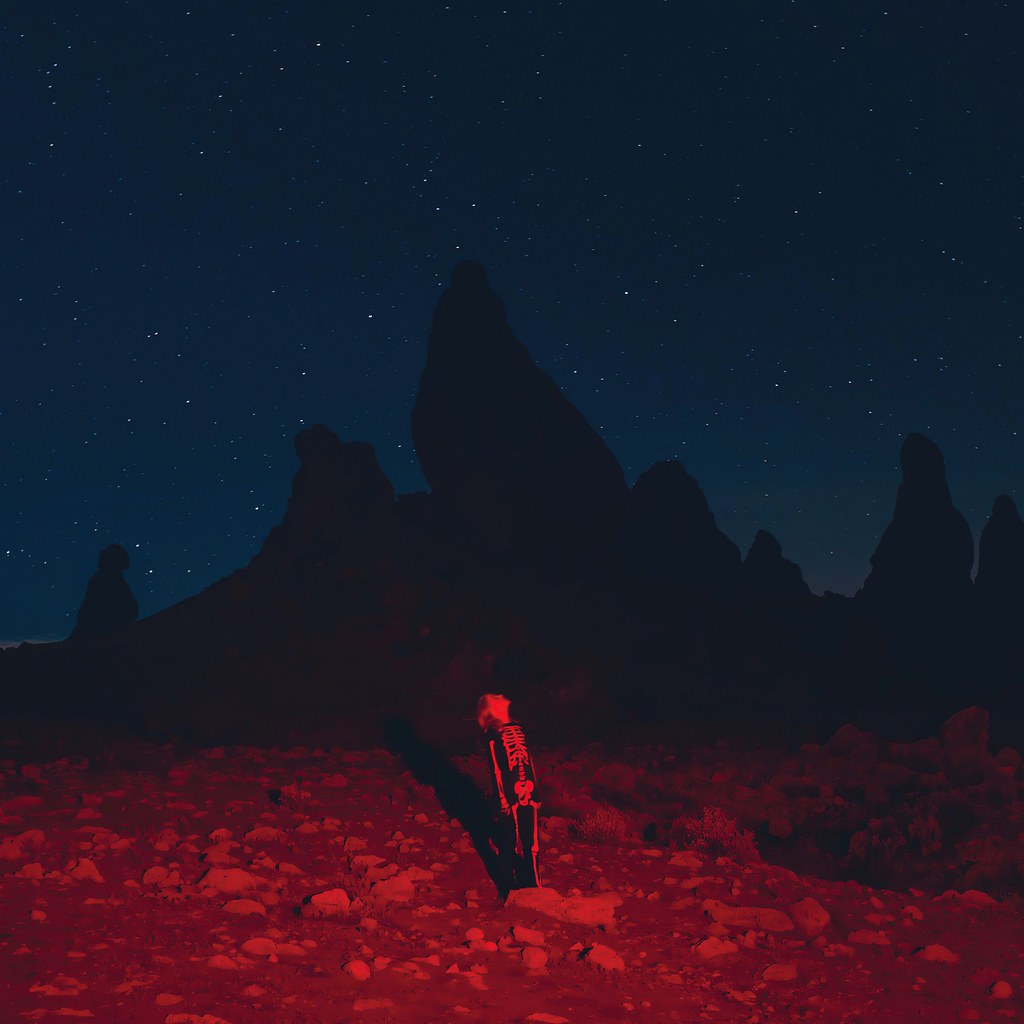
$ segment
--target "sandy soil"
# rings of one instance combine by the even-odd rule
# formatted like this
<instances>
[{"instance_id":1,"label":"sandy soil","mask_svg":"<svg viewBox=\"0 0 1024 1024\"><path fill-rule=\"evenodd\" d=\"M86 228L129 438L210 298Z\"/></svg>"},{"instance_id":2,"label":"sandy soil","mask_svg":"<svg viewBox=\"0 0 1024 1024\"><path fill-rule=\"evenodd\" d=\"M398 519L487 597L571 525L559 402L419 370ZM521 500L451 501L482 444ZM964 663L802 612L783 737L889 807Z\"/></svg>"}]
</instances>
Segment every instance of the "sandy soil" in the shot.
<instances>
[{"instance_id":1,"label":"sandy soil","mask_svg":"<svg viewBox=\"0 0 1024 1024\"><path fill-rule=\"evenodd\" d=\"M1017 1020L1021 1013L1024 923L1019 902L974 891L876 890L848 881L815 879L767 862L742 863L628 834L607 842L585 842L569 817L572 794L598 765L596 752L536 752L561 805L544 820L544 890L515 894L502 906L480 853L475 824L462 825L478 811L482 759L403 758L383 750L222 748L200 751L123 740L102 755L27 763L17 744L9 744L0 763L0 1019L3 1023L61 1017L139 1024L488 1021L493 1022L687 1021L946 1022ZM720 765L732 758L735 775L745 754L718 752ZM578 807L597 805L590 789Z\"/></svg>"}]
</instances>

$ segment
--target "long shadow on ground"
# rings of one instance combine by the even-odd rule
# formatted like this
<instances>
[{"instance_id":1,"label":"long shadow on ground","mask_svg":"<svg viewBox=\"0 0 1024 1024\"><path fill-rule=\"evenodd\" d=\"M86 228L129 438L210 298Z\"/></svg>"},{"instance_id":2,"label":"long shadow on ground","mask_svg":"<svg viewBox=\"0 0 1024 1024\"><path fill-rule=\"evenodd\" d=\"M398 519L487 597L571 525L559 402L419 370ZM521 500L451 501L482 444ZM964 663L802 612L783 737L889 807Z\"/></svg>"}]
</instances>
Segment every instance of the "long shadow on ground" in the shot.
<instances>
[{"instance_id":1,"label":"long shadow on ground","mask_svg":"<svg viewBox=\"0 0 1024 1024\"><path fill-rule=\"evenodd\" d=\"M442 807L449 817L458 821L469 835L474 847L503 901L508 895L511 885L491 844L496 840L494 822L488 800L471 777L453 765L447 757L422 737L411 723L404 719L392 718L383 724L384 737L389 749L403 760L418 781L432 787Z\"/></svg>"}]
</instances>

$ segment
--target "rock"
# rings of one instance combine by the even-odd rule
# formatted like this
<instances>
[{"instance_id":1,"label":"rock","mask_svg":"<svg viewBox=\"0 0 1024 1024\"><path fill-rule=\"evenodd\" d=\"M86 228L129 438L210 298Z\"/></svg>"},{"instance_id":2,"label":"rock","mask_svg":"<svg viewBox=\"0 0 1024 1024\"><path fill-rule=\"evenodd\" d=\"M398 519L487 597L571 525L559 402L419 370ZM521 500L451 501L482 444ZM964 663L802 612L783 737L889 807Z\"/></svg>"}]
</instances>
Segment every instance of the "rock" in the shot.
<instances>
[{"instance_id":1,"label":"rock","mask_svg":"<svg viewBox=\"0 0 1024 1024\"><path fill-rule=\"evenodd\" d=\"M741 566L741 591L748 601L764 604L778 604L806 602L813 596L803 577L801 569L797 564L783 557L781 545L773 535L763 530L759 530Z\"/></svg>"},{"instance_id":2,"label":"rock","mask_svg":"<svg viewBox=\"0 0 1024 1024\"><path fill-rule=\"evenodd\" d=\"M80 881L85 881L104 882L104 879L93 861L88 858L81 858L67 867L68 874L73 878Z\"/></svg>"},{"instance_id":3,"label":"rock","mask_svg":"<svg viewBox=\"0 0 1024 1024\"><path fill-rule=\"evenodd\" d=\"M591 897L577 896L563 897L553 889L539 887L516 890L510 892L505 904L506 908L534 911L564 922L595 927L606 927L614 922L615 908L623 903L621 898L614 892Z\"/></svg>"},{"instance_id":4,"label":"rock","mask_svg":"<svg viewBox=\"0 0 1024 1024\"><path fill-rule=\"evenodd\" d=\"M130 564L130 559L126 550L118 544L112 544L100 552L97 570L88 582L85 596L78 612L76 624L71 634L71 639L80 640L103 636L124 629L138 619L139 606L123 574Z\"/></svg>"},{"instance_id":5,"label":"rock","mask_svg":"<svg viewBox=\"0 0 1024 1024\"><path fill-rule=\"evenodd\" d=\"M208 966L219 969L226 970L238 970L238 964L229 957L223 954L216 954L207 960Z\"/></svg>"},{"instance_id":6,"label":"rock","mask_svg":"<svg viewBox=\"0 0 1024 1024\"><path fill-rule=\"evenodd\" d=\"M972 593L971 571L974 559L974 542L967 522L954 506L946 479L943 456L936 445L921 434L909 434L900 452L904 478L898 489L893 516L871 558L872 569L856 598L883 624L898 654L936 671L947 670L950 654L960 649L965 612Z\"/></svg>"},{"instance_id":7,"label":"rock","mask_svg":"<svg viewBox=\"0 0 1024 1024\"><path fill-rule=\"evenodd\" d=\"M521 953L521 958L528 969L538 969L544 967L548 960L548 953L544 950L535 946L526 946Z\"/></svg>"},{"instance_id":8,"label":"rock","mask_svg":"<svg viewBox=\"0 0 1024 1024\"><path fill-rule=\"evenodd\" d=\"M348 894L343 888L333 888L310 895L303 901L302 910L302 917L327 917L343 915L348 912L351 904Z\"/></svg>"},{"instance_id":9,"label":"rock","mask_svg":"<svg viewBox=\"0 0 1024 1024\"><path fill-rule=\"evenodd\" d=\"M989 714L984 708L971 707L959 711L940 726L939 734L942 745L943 766L951 782L955 785L972 785L983 781L993 767L993 760L988 750L989 736Z\"/></svg>"},{"instance_id":10,"label":"rock","mask_svg":"<svg viewBox=\"0 0 1024 1024\"><path fill-rule=\"evenodd\" d=\"M738 944L730 940L711 935L700 940L691 946L692 951L696 952L702 959L710 959L719 956L738 952L739 948Z\"/></svg>"},{"instance_id":11,"label":"rock","mask_svg":"<svg viewBox=\"0 0 1024 1024\"><path fill-rule=\"evenodd\" d=\"M814 897L805 897L791 906L790 911L792 918L800 929L810 937L814 937L822 933L830 921L830 915Z\"/></svg>"},{"instance_id":12,"label":"rock","mask_svg":"<svg viewBox=\"0 0 1024 1024\"><path fill-rule=\"evenodd\" d=\"M0 842L0 860L18 860L28 855L29 851L41 847L45 841L45 835L41 830L31 829L14 836L5 836Z\"/></svg>"},{"instance_id":13,"label":"rock","mask_svg":"<svg viewBox=\"0 0 1024 1024\"><path fill-rule=\"evenodd\" d=\"M242 898L229 901L222 905L222 909L229 914L242 915L254 914L266 917L266 908L264 904L258 901L246 898Z\"/></svg>"},{"instance_id":14,"label":"rock","mask_svg":"<svg viewBox=\"0 0 1024 1024\"><path fill-rule=\"evenodd\" d=\"M183 996L170 993L160 993L153 999L156 1006L168 1006L175 1005L183 1001Z\"/></svg>"},{"instance_id":15,"label":"rock","mask_svg":"<svg viewBox=\"0 0 1024 1024\"><path fill-rule=\"evenodd\" d=\"M216 1015L210 1014L176 1013L167 1015L164 1019L164 1024L230 1024L230 1022Z\"/></svg>"},{"instance_id":16,"label":"rock","mask_svg":"<svg viewBox=\"0 0 1024 1024\"><path fill-rule=\"evenodd\" d=\"M954 953L945 946L940 944L931 944L915 951L915 955L924 960L935 962L954 963L959 962L960 958L958 954Z\"/></svg>"},{"instance_id":17,"label":"rock","mask_svg":"<svg viewBox=\"0 0 1024 1024\"><path fill-rule=\"evenodd\" d=\"M244 837L247 841L256 843L273 842L286 842L286 837L285 833L279 829L268 826L258 826L245 833Z\"/></svg>"},{"instance_id":18,"label":"rock","mask_svg":"<svg viewBox=\"0 0 1024 1024\"><path fill-rule=\"evenodd\" d=\"M891 941L884 932L867 929L858 929L851 932L848 936L848 942L866 945L890 945Z\"/></svg>"},{"instance_id":19,"label":"rock","mask_svg":"<svg viewBox=\"0 0 1024 1024\"><path fill-rule=\"evenodd\" d=\"M528 1015L526 1020L538 1024L570 1024L568 1018L543 1012L536 1012Z\"/></svg>"},{"instance_id":20,"label":"rock","mask_svg":"<svg viewBox=\"0 0 1024 1024\"><path fill-rule=\"evenodd\" d=\"M526 946L544 946L546 943L546 936L542 931L525 927L521 925L514 925L511 930L512 936L517 943Z\"/></svg>"},{"instance_id":21,"label":"rock","mask_svg":"<svg viewBox=\"0 0 1024 1024\"><path fill-rule=\"evenodd\" d=\"M988 614L1019 609L1024 597L1024 523L1012 498L1005 493L995 499L989 519L982 531L979 541L978 567L974 583L976 595Z\"/></svg>"},{"instance_id":22,"label":"rock","mask_svg":"<svg viewBox=\"0 0 1024 1024\"><path fill-rule=\"evenodd\" d=\"M361 982L369 980L371 976L371 969L363 960L350 960L343 965L342 970L354 979Z\"/></svg>"},{"instance_id":23,"label":"rock","mask_svg":"<svg viewBox=\"0 0 1024 1024\"><path fill-rule=\"evenodd\" d=\"M508 325L502 301L491 289L482 265L465 261L456 266L450 286L436 306L425 365L412 414L412 434L420 464L442 518L479 549L492 553L515 553L531 560L583 566L609 549L619 530L628 492L622 471L610 450L546 372L536 367Z\"/></svg>"},{"instance_id":24,"label":"rock","mask_svg":"<svg viewBox=\"0 0 1024 1024\"><path fill-rule=\"evenodd\" d=\"M788 931L793 929L793 922L787 914L776 909L756 907L730 907L716 900L708 899L702 905L705 913L717 922L731 929L754 929L768 931Z\"/></svg>"},{"instance_id":25,"label":"rock","mask_svg":"<svg viewBox=\"0 0 1024 1024\"><path fill-rule=\"evenodd\" d=\"M244 942L241 947L242 952L248 955L266 957L276 956L278 949L277 943L270 938L262 937L254 937Z\"/></svg>"},{"instance_id":26,"label":"rock","mask_svg":"<svg viewBox=\"0 0 1024 1024\"><path fill-rule=\"evenodd\" d=\"M412 881L404 873L375 882L370 889L370 898L379 903L404 902L412 900L415 895L415 889Z\"/></svg>"},{"instance_id":27,"label":"rock","mask_svg":"<svg viewBox=\"0 0 1024 1024\"><path fill-rule=\"evenodd\" d=\"M794 963L778 963L767 966L761 974L762 980L767 981L791 981L796 979L798 975L797 965Z\"/></svg>"},{"instance_id":28,"label":"rock","mask_svg":"<svg viewBox=\"0 0 1024 1024\"><path fill-rule=\"evenodd\" d=\"M998 980L991 985L989 990L990 994L993 999L1006 999L1011 997L1013 993L1013 988L1009 983L1003 980Z\"/></svg>"},{"instance_id":29,"label":"rock","mask_svg":"<svg viewBox=\"0 0 1024 1024\"><path fill-rule=\"evenodd\" d=\"M267 886L266 881L257 877L251 873L238 868L211 868L200 876L197 883L201 891L208 895L212 892L229 893L239 893L253 891Z\"/></svg>"},{"instance_id":30,"label":"rock","mask_svg":"<svg viewBox=\"0 0 1024 1024\"><path fill-rule=\"evenodd\" d=\"M301 464L292 482L292 492L282 524L272 529L252 566L257 572L292 571L291 567L314 565L335 566L374 563L393 546L398 533L394 489L378 465L373 448L365 443L343 443L323 425L318 424L296 435L295 448Z\"/></svg>"},{"instance_id":31,"label":"rock","mask_svg":"<svg viewBox=\"0 0 1024 1024\"><path fill-rule=\"evenodd\" d=\"M583 951L580 958L590 965L606 972L619 971L625 971L625 961L609 947L601 944L596 944Z\"/></svg>"},{"instance_id":32,"label":"rock","mask_svg":"<svg viewBox=\"0 0 1024 1024\"><path fill-rule=\"evenodd\" d=\"M732 596L738 588L741 562L739 549L717 526L707 501L697 482L676 459L656 463L638 478L629 496L627 518L622 541L622 558L629 571L647 583L684 587L692 591Z\"/></svg>"}]
</instances>

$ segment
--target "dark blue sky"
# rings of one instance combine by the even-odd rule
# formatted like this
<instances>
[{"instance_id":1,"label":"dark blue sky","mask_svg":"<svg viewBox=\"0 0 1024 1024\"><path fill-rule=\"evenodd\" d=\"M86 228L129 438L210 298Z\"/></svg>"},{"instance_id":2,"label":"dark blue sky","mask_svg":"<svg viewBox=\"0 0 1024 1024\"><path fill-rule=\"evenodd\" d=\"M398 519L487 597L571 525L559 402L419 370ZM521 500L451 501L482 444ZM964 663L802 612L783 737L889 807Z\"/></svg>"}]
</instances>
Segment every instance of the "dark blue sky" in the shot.
<instances>
[{"instance_id":1,"label":"dark blue sky","mask_svg":"<svg viewBox=\"0 0 1024 1024\"><path fill-rule=\"evenodd\" d=\"M69 632L99 549L116 540L133 556L128 578L145 615L187 596L247 562L284 509L296 464L291 439L303 426L323 421L344 439L370 441L399 492L423 488L408 427L433 306L457 259L481 259L520 339L606 439L631 481L657 459L679 457L702 486L720 525L745 551L758 527L773 531L815 590L855 591L893 508L902 436L920 430L942 447L955 502L978 535L997 493L1020 495L1024 472L1020 393L1024 377L1024 158L1020 5L1008 3L644 2L638 4L342 3L110 3L9 4L0 15L3 391L0 400L0 639L61 637Z\"/></svg>"}]
</instances>

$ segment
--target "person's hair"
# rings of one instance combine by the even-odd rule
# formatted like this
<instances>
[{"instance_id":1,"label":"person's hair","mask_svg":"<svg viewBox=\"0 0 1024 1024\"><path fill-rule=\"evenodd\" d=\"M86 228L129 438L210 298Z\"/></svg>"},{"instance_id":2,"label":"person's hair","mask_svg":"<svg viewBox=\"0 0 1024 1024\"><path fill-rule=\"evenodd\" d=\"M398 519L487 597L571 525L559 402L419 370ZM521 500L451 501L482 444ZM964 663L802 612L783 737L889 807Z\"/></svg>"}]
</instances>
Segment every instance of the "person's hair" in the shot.
<instances>
[{"instance_id":1,"label":"person's hair","mask_svg":"<svg viewBox=\"0 0 1024 1024\"><path fill-rule=\"evenodd\" d=\"M503 694L486 693L479 698L477 706L477 719L482 729L486 729L493 723L497 721L505 721L508 717L509 701Z\"/></svg>"}]
</instances>

